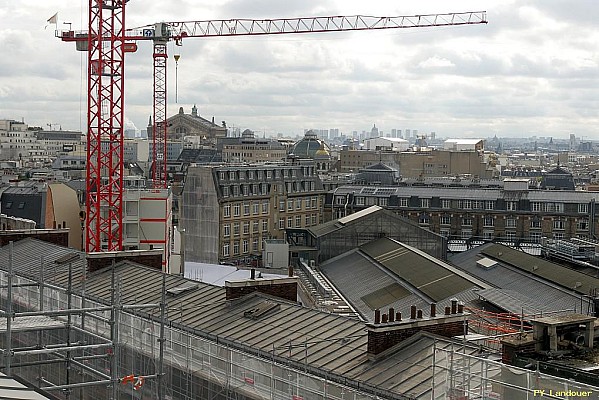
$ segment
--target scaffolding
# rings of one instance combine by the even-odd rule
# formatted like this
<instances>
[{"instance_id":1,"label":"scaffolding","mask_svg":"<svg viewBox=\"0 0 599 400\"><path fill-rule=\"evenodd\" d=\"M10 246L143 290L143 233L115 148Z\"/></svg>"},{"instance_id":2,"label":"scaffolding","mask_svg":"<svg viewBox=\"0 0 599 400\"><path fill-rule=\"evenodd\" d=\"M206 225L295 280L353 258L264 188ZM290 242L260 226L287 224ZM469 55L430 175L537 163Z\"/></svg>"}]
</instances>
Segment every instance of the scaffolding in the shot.
<instances>
[{"instance_id":1,"label":"scaffolding","mask_svg":"<svg viewBox=\"0 0 599 400\"><path fill-rule=\"evenodd\" d=\"M40 389L66 399L70 399L75 390L96 387L93 391L88 390L85 394L80 390L76 398L104 398L115 400L119 398L119 391L127 376L134 376L133 388L138 391L146 380L157 380L156 394L159 399L164 399L163 366L165 311L165 279L162 284L162 301L158 304L122 304L120 300L120 282L114 271L114 259L112 265L111 300L109 305L104 305L85 299L85 263L81 274L82 284L80 293L76 294L73 289L73 264L81 260L82 253L70 253L54 262L54 268L68 268L68 280L66 289L44 281L44 260L40 262L39 281L18 277L13 269L13 243L9 242L9 260L6 272L0 272L0 286L3 290L0 330L3 334L1 351L3 360L1 368L7 376L17 375L34 384ZM158 340L160 353L152 373L136 373L125 375L119 363L122 345L119 339L121 328L121 315L124 310L141 310L150 308L160 308L160 336ZM65 368L54 368L58 364Z\"/></svg>"},{"instance_id":2,"label":"scaffolding","mask_svg":"<svg viewBox=\"0 0 599 400\"><path fill-rule=\"evenodd\" d=\"M263 351L178 324L179 306L169 310L165 296L166 274L162 274L162 292L155 304L124 304L121 298L119 270L114 264L102 292L113 294L104 302L85 294L85 271L73 271L73 265L80 265L82 253L61 258L60 265L40 262L39 278L14 273L11 256L8 266L0 265L0 278L2 305L0 323L3 372L18 376L58 398L67 399L194 399L241 400L245 399L340 400L409 399L411 397L325 373L308 363L292 362L289 356L311 352L312 341L293 343ZM434 399L463 399L536 399L534 390L566 388L599 392L598 388L491 361L483 354L472 356L460 351L462 344L458 343L444 349L430 347L431 361L424 361L433 378L422 383L430 386ZM44 272L55 267L68 271L68 278L61 283L44 279ZM81 285L73 284L81 278Z\"/></svg>"},{"instance_id":3,"label":"scaffolding","mask_svg":"<svg viewBox=\"0 0 599 400\"><path fill-rule=\"evenodd\" d=\"M111 285L104 290L114 293L107 305L85 294L85 271L74 274L71 267L81 258L63 259L62 267L69 269L69 279L65 286L44 280L44 272L53 269L41 260L39 278L14 274L12 260L7 267L0 264L0 285L4 288L1 293L0 330L3 364L0 368L59 398L68 399L195 399L238 400L242 399L345 400L404 399L410 398L366 385L343 381L338 377L319 374L308 365L295 365L287 360L288 351L307 351L309 345L275 348L264 354L246 346L185 328L176 322L179 307L169 310L165 300L165 282L166 274L162 274L162 301L157 304L123 304L120 299L119 277L113 264ZM81 290L73 291L73 280L82 278Z\"/></svg>"},{"instance_id":4,"label":"scaffolding","mask_svg":"<svg viewBox=\"0 0 599 400\"><path fill-rule=\"evenodd\" d=\"M542 373L538 366L533 370L502 364L501 362L480 356L471 355L454 348L446 349L435 346L433 361L433 387L432 400L470 400L474 399L489 400L527 400L596 398L599 388L594 386ZM587 393L581 396L574 394Z\"/></svg>"}]
</instances>

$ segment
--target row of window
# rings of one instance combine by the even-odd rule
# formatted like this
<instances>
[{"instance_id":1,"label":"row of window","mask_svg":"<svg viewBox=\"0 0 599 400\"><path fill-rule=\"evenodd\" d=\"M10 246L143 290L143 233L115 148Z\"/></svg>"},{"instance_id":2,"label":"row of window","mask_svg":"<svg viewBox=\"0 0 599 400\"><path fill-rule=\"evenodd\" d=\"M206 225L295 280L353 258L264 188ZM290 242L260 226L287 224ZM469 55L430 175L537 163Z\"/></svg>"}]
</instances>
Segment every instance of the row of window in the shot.
<instances>
[{"instance_id":1,"label":"row of window","mask_svg":"<svg viewBox=\"0 0 599 400\"><path fill-rule=\"evenodd\" d=\"M501 236L497 236L493 231L483 231L482 238L486 240L501 239L509 241L514 241L521 237L517 233L508 231L503 233ZM536 232L529 232L529 236L524 238L531 242L539 243L543 237L548 235L546 233ZM473 237L473 231L466 229L459 232L459 237L462 239L468 239ZM562 232L554 232L549 236L556 240L562 240L566 238L566 235ZM441 229L440 234L445 237L450 237L450 231L446 229ZM577 235L578 238L584 239L588 239L587 235Z\"/></svg>"},{"instance_id":2,"label":"row of window","mask_svg":"<svg viewBox=\"0 0 599 400\"><path fill-rule=\"evenodd\" d=\"M483 228L491 228L495 226L495 218L491 216L487 216L483 218ZM589 224L588 220L584 219L582 220L577 220L576 225L577 230L589 230ZM556 219L552 221L553 229L561 230L565 229L565 221L561 219ZM516 228L517 224L517 218L507 218L505 221L505 228ZM430 225L430 216L427 214L423 214L419 216L419 223L422 225ZM451 225L452 220L451 216L444 215L439 218L440 225ZM469 217L461 218L461 226L469 227L473 225L473 219ZM541 228L541 220L535 219L530 221L530 228Z\"/></svg>"},{"instance_id":3,"label":"row of window","mask_svg":"<svg viewBox=\"0 0 599 400\"><path fill-rule=\"evenodd\" d=\"M262 227L261 231L264 233L269 231L268 219L263 220L258 220L250 221L239 222L235 222L232 224L227 223L223 224L223 232L222 230L223 237L238 236L242 233L247 236L250 232L250 226L252 233L260 233L260 226Z\"/></svg>"},{"instance_id":4,"label":"row of window","mask_svg":"<svg viewBox=\"0 0 599 400\"><path fill-rule=\"evenodd\" d=\"M287 169L286 167L281 169L253 170L254 169L246 170L219 171L219 177L221 182L227 181L252 180L276 179L287 178L297 178L299 170L296 168ZM304 176L314 176L314 167L310 166L304 166L301 171Z\"/></svg>"},{"instance_id":5,"label":"row of window","mask_svg":"<svg viewBox=\"0 0 599 400\"><path fill-rule=\"evenodd\" d=\"M290 211L298 210L302 210L302 203L304 206L303 210L318 209L318 197L305 197L307 198L286 199L288 200L282 199L279 200L279 211L285 212L285 210Z\"/></svg>"},{"instance_id":6,"label":"row of window","mask_svg":"<svg viewBox=\"0 0 599 400\"><path fill-rule=\"evenodd\" d=\"M222 248L222 256L227 257L232 255L235 256L243 254L248 254L251 252L256 253L261 251L262 244L261 246L262 239L261 241L259 237L251 238L251 248L250 245L250 239L236 240L231 243L227 242L223 243Z\"/></svg>"},{"instance_id":7,"label":"row of window","mask_svg":"<svg viewBox=\"0 0 599 400\"><path fill-rule=\"evenodd\" d=\"M223 207L223 218L240 217L243 208L243 216L256 215L260 214L265 215L269 213L270 201L268 200L264 200L260 201L249 202L239 203L234 203L232 207L230 204L225 204Z\"/></svg>"},{"instance_id":8,"label":"row of window","mask_svg":"<svg viewBox=\"0 0 599 400\"><path fill-rule=\"evenodd\" d=\"M466 210L496 210L496 201L490 200L481 201L475 200L467 200L441 199L441 208L446 209L452 209L456 208ZM558 202L530 202L532 212L547 212L564 213L564 203ZM369 206L373 205L388 206L388 197L356 196L356 205L361 206ZM517 211L519 202L517 201L505 201L507 211ZM422 208L429 208L431 203L431 198L419 198L419 206ZM585 214L589 212L588 203L578 203L578 213ZM399 206L405 208L410 207L410 198L403 197L399 199ZM336 206L344 204L348 199L344 196L336 196L335 201Z\"/></svg>"},{"instance_id":9,"label":"row of window","mask_svg":"<svg viewBox=\"0 0 599 400\"><path fill-rule=\"evenodd\" d=\"M227 197L266 195L270 194L270 184L266 183L255 183L253 184L230 185L221 186L223 197ZM295 181L291 182L288 182L272 185L275 192L282 194L285 189L287 193L297 193L316 190L316 186L315 181Z\"/></svg>"},{"instance_id":10,"label":"row of window","mask_svg":"<svg viewBox=\"0 0 599 400\"><path fill-rule=\"evenodd\" d=\"M302 220L301 215L297 215L294 217L286 217L288 218L283 217L279 218L278 225L278 230L283 230L287 228L302 228ZM313 226L317 225L319 223L318 214L305 214L304 217L304 227Z\"/></svg>"}]
</instances>

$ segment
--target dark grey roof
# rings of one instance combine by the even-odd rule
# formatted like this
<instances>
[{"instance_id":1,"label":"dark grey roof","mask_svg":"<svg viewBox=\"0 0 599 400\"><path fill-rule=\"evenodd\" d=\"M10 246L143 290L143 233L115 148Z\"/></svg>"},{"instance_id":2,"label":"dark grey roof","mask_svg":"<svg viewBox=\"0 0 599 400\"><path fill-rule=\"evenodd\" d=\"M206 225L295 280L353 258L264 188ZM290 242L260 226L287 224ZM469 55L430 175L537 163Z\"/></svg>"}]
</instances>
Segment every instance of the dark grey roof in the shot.
<instances>
[{"instance_id":1,"label":"dark grey roof","mask_svg":"<svg viewBox=\"0 0 599 400\"><path fill-rule=\"evenodd\" d=\"M504 194L502 188L454 187L410 186L381 186L377 187L358 185L344 185L335 189L335 194L345 195L350 193L361 194L367 194L373 196L377 196L379 192L385 192L385 197L394 196L405 198L415 196L424 198L439 197L439 198L456 199L461 198L475 200L495 200L503 198ZM587 203L593 200L599 201L599 193L595 192L567 190L528 190L522 195L530 201L549 202L578 203Z\"/></svg>"},{"instance_id":2,"label":"dark grey roof","mask_svg":"<svg viewBox=\"0 0 599 400\"><path fill-rule=\"evenodd\" d=\"M44 400L50 398L37 392L32 388L30 388L22 384L13 378L6 375L0 372L0 399L17 400Z\"/></svg>"},{"instance_id":3,"label":"dark grey roof","mask_svg":"<svg viewBox=\"0 0 599 400\"><path fill-rule=\"evenodd\" d=\"M489 243L464 252L451 255L448 260L453 264L471 275L487 282L494 287L502 290L502 292L488 292L489 301L507 311L512 311L515 307L520 314L525 299L533 299L527 304L536 309L543 305L542 311L555 311L576 308L580 313L580 294L571 289L566 288L545 279L540 276L536 276L525 269L518 268L498 258L497 255L506 251L511 253L514 259L519 260L521 264L531 269L539 262L547 261L497 244ZM498 261L495 265L485 269L476 263L485 257ZM560 271L568 272L567 268L557 265ZM501 300L495 300L494 293L502 296ZM506 295L511 295L510 302Z\"/></svg>"},{"instance_id":4,"label":"dark grey roof","mask_svg":"<svg viewBox=\"0 0 599 400\"><path fill-rule=\"evenodd\" d=\"M410 306L414 305L426 315L430 314L430 303L437 303L440 310L450 304L452 297L465 302L477 298L476 290L490 287L457 269L418 250L388 238L382 238L323 263L320 268L323 273L342 295L361 315L366 320L373 320L374 310L392 307L404 315L409 315Z\"/></svg>"},{"instance_id":5,"label":"dark grey roof","mask_svg":"<svg viewBox=\"0 0 599 400\"><path fill-rule=\"evenodd\" d=\"M379 391L389 391L398 396L407 393L417 396L430 392L432 377L431 361L433 356L433 341L438 346L451 346L448 340L427 335L419 335L403 342L385 357L376 361L369 359L367 352L367 332L364 323L349 318L316 310L266 295L254 293L233 301L225 300L225 289L192 280L195 287L177 294L175 289L188 285L191 281L178 276L164 275L162 271L123 261L114 267L114 277L120 282L122 302L126 304L137 303L156 303L160 301L163 276L166 278L166 287L174 294L167 296L169 325L250 353L287 363L325 375L330 379L336 379ZM69 249L31 239L14 243L13 262L15 271L19 274L35 277L39 275L39 260L44 257L46 280L65 287L68 277L68 265L55 263L60 259L67 260L72 255L82 255ZM87 297L109 304L112 292L113 269L109 268L88 275L85 281ZM80 289L83 268L79 260L73 264L73 283L75 293ZM247 318L246 312L265 305L273 305L272 310L257 318ZM6 269L9 251L7 246L0 248L0 269ZM151 309L148 316L157 320L159 309Z\"/></svg>"},{"instance_id":6,"label":"dark grey roof","mask_svg":"<svg viewBox=\"0 0 599 400\"><path fill-rule=\"evenodd\" d=\"M348 216L327 222L314 227L311 227L307 229L313 236L318 237L323 236L327 234L343 228L345 226L350 223L352 223L362 218L365 218L374 214L378 212L382 212L384 209L378 206L372 206L362 210L361 210Z\"/></svg>"}]
</instances>

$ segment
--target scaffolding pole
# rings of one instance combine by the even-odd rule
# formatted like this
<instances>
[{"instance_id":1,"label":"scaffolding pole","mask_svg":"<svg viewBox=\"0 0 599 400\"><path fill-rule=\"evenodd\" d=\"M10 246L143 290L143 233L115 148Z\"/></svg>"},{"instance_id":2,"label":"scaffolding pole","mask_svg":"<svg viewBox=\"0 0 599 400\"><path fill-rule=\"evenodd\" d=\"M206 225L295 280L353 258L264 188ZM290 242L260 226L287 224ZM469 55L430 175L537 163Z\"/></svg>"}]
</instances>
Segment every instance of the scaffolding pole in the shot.
<instances>
[{"instance_id":1,"label":"scaffolding pole","mask_svg":"<svg viewBox=\"0 0 599 400\"><path fill-rule=\"evenodd\" d=\"M12 291L13 262L13 243L11 240L9 243L9 256L7 280L8 289L7 290L7 301L6 324L6 348L4 353L5 359L5 369L7 377L12 375L11 367L12 358L12 322L13 318L12 299L13 298Z\"/></svg>"},{"instance_id":2,"label":"scaffolding pole","mask_svg":"<svg viewBox=\"0 0 599 400\"><path fill-rule=\"evenodd\" d=\"M158 400L164 400L165 396L164 373L163 363L164 359L165 329L166 309L166 274L164 271L162 274L162 288L160 308L160 327L159 350L158 380Z\"/></svg>"}]
</instances>

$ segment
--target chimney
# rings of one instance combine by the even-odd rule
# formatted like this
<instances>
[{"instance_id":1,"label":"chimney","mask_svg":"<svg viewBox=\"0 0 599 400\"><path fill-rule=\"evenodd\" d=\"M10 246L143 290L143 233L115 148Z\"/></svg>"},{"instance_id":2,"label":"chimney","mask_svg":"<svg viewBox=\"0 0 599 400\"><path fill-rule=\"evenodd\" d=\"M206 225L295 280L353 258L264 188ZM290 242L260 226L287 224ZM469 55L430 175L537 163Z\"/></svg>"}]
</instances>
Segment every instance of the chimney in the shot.
<instances>
[{"instance_id":1,"label":"chimney","mask_svg":"<svg viewBox=\"0 0 599 400\"><path fill-rule=\"evenodd\" d=\"M376 358L382 353L421 331L427 332L446 337L462 336L468 332L468 324L464 324L464 315L453 314L429 318L423 318L423 310L418 310L414 307L410 309L414 316L409 320L402 321L400 311L395 314L394 321L390 319L388 314L383 314L381 319L380 310L375 310L375 318L374 323L367 323L368 339L367 350L369 357ZM382 319L382 323L378 322Z\"/></svg>"},{"instance_id":2,"label":"chimney","mask_svg":"<svg viewBox=\"0 0 599 400\"><path fill-rule=\"evenodd\" d=\"M293 277L294 275L294 269L292 265L289 265L288 268L288 277Z\"/></svg>"},{"instance_id":3,"label":"chimney","mask_svg":"<svg viewBox=\"0 0 599 400\"><path fill-rule=\"evenodd\" d=\"M430 317L432 318L436 317L436 303L431 303L430 306Z\"/></svg>"},{"instance_id":4,"label":"chimney","mask_svg":"<svg viewBox=\"0 0 599 400\"><path fill-rule=\"evenodd\" d=\"M255 270L253 267L250 271L250 278L251 280L255 280Z\"/></svg>"},{"instance_id":5,"label":"chimney","mask_svg":"<svg viewBox=\"0 0 599 400\"><path fill-rule=\"evenodd\" d=\"M391 306L391 308L389 308L388 319L389 322L393 322L395 321L395 317L394 310Z\"/></svg>"},{"instance_id":6,"label":"chimney","mask_svg":"<svg viewBox=\"0 0 599 400\"><path fill-rule=\"evenodd\" d=\"M459 302L458 305L457 311L460 315L461 314L464 312L464 304L463 302Z\"/></svg>"},{"instance_id":7,"label":"chimney","mask_svg":"<svg viewBox=\"0 0 599 400\"><path fill-rule=\"evenodd\" d=\"M156 250L132 250L108 252L95 252L86 254L87 268L89 273L112 266L113 262L116 264L124 260L128 260L160 270L162 270L162 250L158 249Z\"/></svg>"},{"instance_id":8,"label":"chimney","mask_svg":"<svg viewBox=\"0 0 599 400\"><path fill-rule=\"evenodd\" d=\"M457 303L458 303L457 299L453 298L455 299L451 299L451 314L456 314L457 312Z\"/></svg>"},{"instance_id":9,"label":"chimney","mask_svg":"<svg viewBox=\"0 0 599 400\"><path fill-rule=\"evenodd\" d=\"M416 306L414 305L412 305L410 309L410 319L416 319Z\"/></svg>"},{"instance_id":10,"label":"chimney","mask_svg":"<svg viewBox=\"0 0 599 400\"><path fill-rule=\"evenodd\" d=\"M252 279L239 281L225 281L226 300L231 300L242 297L253 292L260 292L294 302L297 302L298 292L297 277L289 277L270 279L255 279L255 274Z\"/></svg>"}]
</instances>

